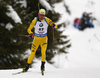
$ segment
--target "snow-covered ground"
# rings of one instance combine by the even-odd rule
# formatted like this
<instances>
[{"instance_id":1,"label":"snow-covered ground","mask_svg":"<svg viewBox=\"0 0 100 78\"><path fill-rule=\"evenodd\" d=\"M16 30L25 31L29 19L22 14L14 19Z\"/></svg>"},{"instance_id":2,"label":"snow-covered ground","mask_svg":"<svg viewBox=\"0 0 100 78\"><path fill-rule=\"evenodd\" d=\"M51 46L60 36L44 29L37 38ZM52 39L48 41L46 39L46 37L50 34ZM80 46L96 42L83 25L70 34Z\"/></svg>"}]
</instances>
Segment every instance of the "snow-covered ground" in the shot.
<instances>
[{"instance_id":1,"label":"snow-covered ground","mask_svg":"<svg viewBox=\"0 0 100 78\"><path fill-rule=\"evenodd\" d=\"M33 66L29 71L29 72L21 74L16 75L12 75L12 73L14 73L22 70L23 69L9 70L0 70L0 77L3 78L43 78L41 77L46 78L100 78L100 44L100 21L99 23L100 17L100 9L99 11L100 4L100 0L64 0L64 2L54 4L54 10L59 13L62 14L62 18L57 22L58 24L62 22L63 21L69 20L70 21L70 25L67 26L66 29L63 34L69 35L68 36L68 38L72 40L71 41L72 45L70 49L68 50L69 54L65 54L57 55L51 60L55 61L55 64L53 65L49 65L51 64L46 63L46 68L45 75L43 76L41 76L40 71L40 65L41 61L35 59L36 63ZM94 14L92 15L98 19L99 20L94 21L95 28L88 28L83 31L80 31L76 29L72 26L73 24L73 20L77 17L81 17L81 16L84 11L91 12ZM68 15L65 10L63 3L64 5L64 3L68 5L70 10L71 10L71 15Z\"/></svg>"},{"instance_id":2,"label":"snow-covered ground","mask_svg":"<svg viewBox=\"0 0 100 78\"><path fill-rule=\"evenodd\" d=\"M58 12L66 19L62 19L61 17L62 21L63 21L68 19L68 17L70 21L70 25L67 26L66 29L63 34L65 35L65 34L69 36L69 39L71 39L72 47L68 50L69 54L66 55L62 54L61 56L57 56L61 58L61 61L59 58L59 64L60 62L59 66L61 67L70 68L68 67L73 68L100 68L100 61L99 63L100 57L100 47L99 49L100 43L100 23L99 21L97 21L100 20L98 13L100 13L100 12L97 7L99 7L100 5L98 4L100 1L98 0L79 0L81 1L77 0L72 1L70 0L64 0L65 4L67 4L68 5L70 10L71 10L71 15L65 14L65 10L63 6L63 9L61 9L64 3L59 3L60 6L57 6L57 4L54 5L55 7L56 12ZM73 25L73 21L76 17L81 18L83 12L87 11L85 12L90 12L94 13L92 15L99 20L94 21L95 22L93 22L95 26L95 28L87 28L83 31L80 31L76 29L71 25ZM65 60L67 57L67 60L62 61L64 58L65 56ZM54 60L58 57L54 57L56 58L52 60ZM63 65L61 64L64 63Z\"/></svg>"},{"instance_id":3,"label":"snow-covered ground","mask_svg":"<svg viewBox=\"0 0 100 78\"><path fill-rule=\"evenodd\" d=\"M15 70L1 70L0 73L1 78L100 78L100 74L99 76L100 72L100 69L96 69L92 68L91 69L81 68L82 69L78 68L73 68L61 69L63 68L55 69L47 69L44 76L41 75L40 70L34 69L33 68L29 70L29 72L16 75L12 75L12 71L14 73L20 71L21 71L21 69Z\"/></svg>"}]
</instances>

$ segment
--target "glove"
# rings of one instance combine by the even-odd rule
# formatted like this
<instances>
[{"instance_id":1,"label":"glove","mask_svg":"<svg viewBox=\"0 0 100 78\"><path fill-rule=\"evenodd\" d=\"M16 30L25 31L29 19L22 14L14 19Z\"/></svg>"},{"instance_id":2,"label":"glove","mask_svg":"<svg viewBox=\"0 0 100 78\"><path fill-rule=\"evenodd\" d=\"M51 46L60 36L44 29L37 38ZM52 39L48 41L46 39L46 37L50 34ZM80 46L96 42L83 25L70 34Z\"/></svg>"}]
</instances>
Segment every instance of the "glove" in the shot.
<instances>
[{"instance_id":1,"label":"glove","mask_svg":"<svg viewBox=\"0 0 100 78\"><path fill-rule=\"evenodd\" d=\"M54 23L52 27L55 27L55 25Z\"/></svg>"},{"instance_id":2,"label":"glove","mask_svg":"<svg viewBox=\"0 0 100 78\"><path fill-rule=\"evenodd\" d=\"M34 34L30 34L29 38L30 36L30 38L34 38Z\"/></svg>"},{"instance_id":3,"label":"glove","mask_svg":"<svg viewBox=\"0 0 100 78\"><path fill-rule=\"evenodd\" d=\"M53 21L52 23L50 23L51 26L55 28L57 28L57 27L56 23L55 25Z\"/></svg>"}]
</instances>

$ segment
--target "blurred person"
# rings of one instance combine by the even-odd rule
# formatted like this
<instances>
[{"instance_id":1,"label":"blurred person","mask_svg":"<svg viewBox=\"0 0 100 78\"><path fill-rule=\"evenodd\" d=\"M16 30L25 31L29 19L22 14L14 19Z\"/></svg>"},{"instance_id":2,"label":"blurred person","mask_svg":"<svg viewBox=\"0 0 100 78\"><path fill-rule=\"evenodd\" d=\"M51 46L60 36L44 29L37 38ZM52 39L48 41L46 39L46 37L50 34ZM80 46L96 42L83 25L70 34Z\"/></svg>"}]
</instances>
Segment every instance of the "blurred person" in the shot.
<instances>
[{"instance_id":1,"label":"blurred person","mask_svg":"<svg viewBox=\"0 0 100 78\"><path fill-rule=\"evenodd\" d=\"M82 15L81 20L81 29L79 30L83 30L88 27L90 28L94 28L94 26L90 20L93 18L89 15L93 14L91 13L84 12Z\"/></svg>"},{"instance_id":2,"label":"blurred person","mask_svg":"<svg viewBox=\"0 0 100 78\"><path fill-rule=\"evenodd\" d=\"M81 20L79 18L75 18L73 25L76 29L81 29L80 23L81 25Z\"/></svg>"}]
</instances>

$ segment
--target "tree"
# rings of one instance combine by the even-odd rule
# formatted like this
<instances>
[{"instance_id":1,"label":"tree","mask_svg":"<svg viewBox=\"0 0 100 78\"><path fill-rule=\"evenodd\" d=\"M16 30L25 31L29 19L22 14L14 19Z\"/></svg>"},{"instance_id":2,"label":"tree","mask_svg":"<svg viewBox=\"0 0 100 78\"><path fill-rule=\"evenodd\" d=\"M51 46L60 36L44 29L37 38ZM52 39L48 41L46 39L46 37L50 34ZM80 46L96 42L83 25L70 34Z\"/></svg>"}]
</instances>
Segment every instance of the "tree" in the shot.
<instances>
[{"instance_id":1,"label":"tree","mask_svg":"<svg viewBox=\"0 0 100 78\"><path fill-rule=\"evenodd\" d=\"M25 44L30 42L30 41L28 38L20 37L20 34L26 34L27 28L27 26L23 24L19 23L16 23L12 18L7 15L8 12L10 12L9 8L7 7L11 5L16 11L17 9L16 7L20 7L21 4L19 2L18 4L14 2L16 0L9 0L9 3L8 0L5 1L1 0L0 5L0 12L1 10L0 15L1 19L0 20L0 65L1 63L0 67L1 69L10 68L14 68L23 67L25 65L26 61L23 60L26 60L22 58L24 57L21 57L25 55L25 51L28 49L31 44ZM13 27L13 28L9 30L6 28L8 23L10 23ZM24 8L22 11L19 12L21 12L25 10ZM21 10L23 8L18 9ZM22 15L20 14L19 14L20 16ZM22 20L23 22L23 19Z\"/></svg>"}]
</instances>

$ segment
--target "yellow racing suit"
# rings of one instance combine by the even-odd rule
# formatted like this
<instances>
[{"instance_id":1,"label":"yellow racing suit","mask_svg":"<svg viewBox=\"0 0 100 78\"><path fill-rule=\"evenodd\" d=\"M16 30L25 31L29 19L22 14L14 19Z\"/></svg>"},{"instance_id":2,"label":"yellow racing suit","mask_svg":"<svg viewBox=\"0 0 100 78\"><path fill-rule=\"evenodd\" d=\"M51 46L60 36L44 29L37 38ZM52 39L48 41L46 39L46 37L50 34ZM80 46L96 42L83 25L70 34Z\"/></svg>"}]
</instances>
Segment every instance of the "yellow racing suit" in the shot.
<instances>
[{"instance_id":1,"label":"yellow racing suit","mask_svg":"<svg viewBox=\"0 0 100 78\"><path fill-rule=\"evenodd\" d=\"M35 17L29 27L27 31L28 31L29 34L33 34L33 32L31 31L33 28L34 26L34 38L33 43L31 47L31 53L28 59L27 63L30 64L31 64L33 58L35 54L37 49L39 46L40 44L41 50L41 61L44 62L45 62L45 60L46 54L45 54L47 47L47 38L48 40L47 35L47 31L49 24L51 27L52 22L53 24L52 20L46 17L43 17L45 18L41 21L38 21L38 17ZM57 27L56 23L55 25L54 23L55 27L56 29Z\"/></svg>"}]
</instances>

